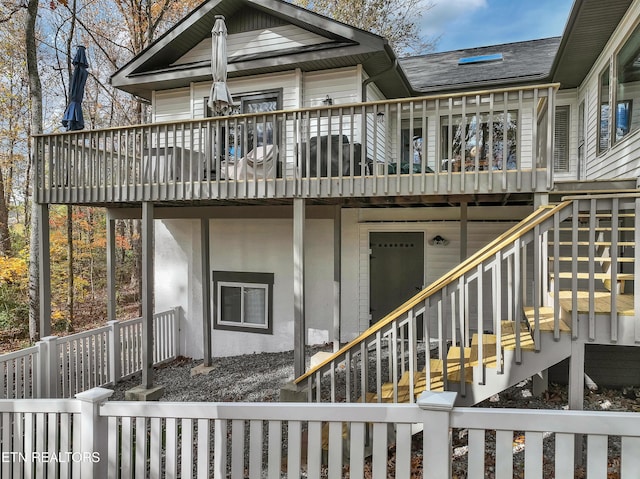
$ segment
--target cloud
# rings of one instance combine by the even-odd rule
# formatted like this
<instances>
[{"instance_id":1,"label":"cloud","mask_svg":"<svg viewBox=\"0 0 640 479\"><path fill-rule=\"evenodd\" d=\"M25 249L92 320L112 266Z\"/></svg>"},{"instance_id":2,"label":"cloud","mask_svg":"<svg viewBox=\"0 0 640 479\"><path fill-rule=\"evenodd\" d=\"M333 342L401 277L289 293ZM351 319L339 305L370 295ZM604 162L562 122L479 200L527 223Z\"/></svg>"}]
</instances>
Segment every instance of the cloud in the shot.
<instances>
[{"instance_id":1,"label":"cloud","mask_svg":"<svg viewBox=\"0 0 640 479\"><path fill-rule=\"evenodd\" d=\"M487 8L488 5L487 0L434 0L434 6L423 15L421 23L422 31L428 36L438 36L444 33L448 27L455 23L463 24L470 20L477 11L477 10Z\"/></svg>"}]
</instances>

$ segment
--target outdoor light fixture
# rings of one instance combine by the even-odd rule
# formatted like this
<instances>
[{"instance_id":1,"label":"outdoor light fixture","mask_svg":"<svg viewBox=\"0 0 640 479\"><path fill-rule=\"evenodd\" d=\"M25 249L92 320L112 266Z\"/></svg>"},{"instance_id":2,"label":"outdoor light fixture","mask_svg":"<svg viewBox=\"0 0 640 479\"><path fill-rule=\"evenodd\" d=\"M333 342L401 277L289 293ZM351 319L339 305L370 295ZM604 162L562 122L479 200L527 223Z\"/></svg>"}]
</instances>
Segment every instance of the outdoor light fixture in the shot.
<instances>
[{"instance_id":1,"label":"outdoor light fixture","mask_svg":"<svg viewBox=\"0 0 640 479\"><path fill-rule=\"evenodd\" d=\"M324 105L329 106L333 105L333 100L328 94L325 99L322 102Z\"/></svg>"},{"instance_id":2,"label":"outdoor light fixture","mask_svg":"<svg viewBox=\"0 0 640 479\"><path fill-rule=\"evenodd\" d=\"M443 237L439 235L437 235L427 242L433 246L446 246L449 242L449 240L448 240Z\"/></svg>"},{"instance_id":3,"label":"outdoor light fixture","mask_svg":"<svg viewBox=\"0 0 640 479\"><path fill-rule=\"evenodd\" d=\"M382 112L378 112L376 115L376 119L378 124L380 124L384 122L384 113Z\"/></svg>"}]
</instances>

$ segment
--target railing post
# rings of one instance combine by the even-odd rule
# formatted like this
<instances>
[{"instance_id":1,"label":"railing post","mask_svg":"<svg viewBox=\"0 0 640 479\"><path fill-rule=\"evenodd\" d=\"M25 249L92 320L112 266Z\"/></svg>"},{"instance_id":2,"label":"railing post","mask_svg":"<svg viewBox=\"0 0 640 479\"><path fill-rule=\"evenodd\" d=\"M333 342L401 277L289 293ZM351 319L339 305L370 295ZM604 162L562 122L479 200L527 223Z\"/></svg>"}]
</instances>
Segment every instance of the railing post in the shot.
<instances>
[{"instance_id":1,"label":"railing post","mask_svg":"<svg viewBox=\"0 0 640 479\"><path fill-rule=\"evenodd\" d=\"M39 380L37 398L58 398L58 385L60 377L59 371L60 367L59 355L57 353L57 336L46 336L36 343L38 350L38 366Z\"/></svg>"},{"instance_id":2,"label":"railing post","mask_svg":"<svg viewBox=\"0 0 640 479\"><path fill-rule=\"evenodd\" d=\"M179 354L180 334L181 306L177 306L173 308L173 319L172 348L172 358L176 358Z\"/></svg>"},{"instance_id":3,"label":"railing post","mask_svg":"<svg viewBox=\"0 0 640 479\"><path fill-rule=\"evenodd\" d=\"M429 466L423 470L425 479L438 479L451 477L451 447L450 424L450 416L458 393L449 391L443 392L423 391L417 401L419 408L425 411L423 423L423 463Z\"/></svg>"},{"instance_id":4,"label":"railing post","mask_svg":"<svg viewBox=\"0 0 640 479\"><path fill-rule=\"evenodd\" d=\"M109 381L114 385L122 378L121 365L121 343L120 322L116 320L107 321L109 328L109 348L108 352L109 358L108 357L109 365Z\"/></svg>"},{"instance_id":5,"label":"railing post","mask_svg":"<svg viewBox=\"0 0 640 479\"><path fill-rule=\"evenodd\" d=\"M81 453L81 478L102 478L107 477L108 451L108 428L107 417L100 417L100 406L113 394L112 390L98 387L75 395L76 399L81 401L80 414L80 451L73 451Z\"/></svg>"}]
</instances>

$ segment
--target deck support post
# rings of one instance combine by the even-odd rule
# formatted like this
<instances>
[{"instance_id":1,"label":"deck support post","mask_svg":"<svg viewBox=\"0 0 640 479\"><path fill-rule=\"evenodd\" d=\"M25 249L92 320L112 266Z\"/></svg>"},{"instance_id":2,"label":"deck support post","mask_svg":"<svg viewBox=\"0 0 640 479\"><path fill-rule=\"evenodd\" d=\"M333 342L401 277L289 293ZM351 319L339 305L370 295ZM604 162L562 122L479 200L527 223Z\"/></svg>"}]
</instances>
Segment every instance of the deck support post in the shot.
<instances>
[{"instance_id":1,"label":"deck support post","mask_svg":"<svg viewBox=\"0 0 640 479\"><path fill-rule=\"evenodd\" d=\"M142 338L142 387L150 390L153 386L153 320L154 298L154 207L152 202L142 202Z\"/></svg>"},{"instance_id":2,"label":"deck support post","mask_svg":"<svg viewBox=\"0 0 640 479\"><path fill-rule=\"evenodd\" d=\"M39 316L40 325L39 337L43 338L51 335L51 286L50 263L50 238L49 215L49 204L39 204L38 227L39 236L38 240L39 272L39 279L38 283L39 293Z\"/></svg>"},{"instance_id":3,"label":"deck support post","mask_svg":"<svg viewBox=\"0 0 640 479\"><path fill-rule=\"evenodd\" d=\"M468 204L466 201L460 203L460 263L467 259L467 252L468 230Z\"/></svg>"},{"instance_id":4,"label":"deck support post","mask_svg":"<svg viewBox=\"0 0 640 479\"><path fill-rule=\"evenodd\" d=\"M585 384L584 375L585 353L585 346L584 342L578 341L572 341L571 346L571 355L569 359L569 376L568 401L570 410L583 410L584 404L584 388ZM575 464L578 465L582 464L583 439L583 435L575 435Z\"/></svg>"},{"instance_id":5,"label":"deck support post","mask_svg":"<svg viewBox=\"0 0 640 479\"><path fill-rule=\"evenodd\" d=\"M115 220L112 219L107 211L106 228L106 245L107 267L106 275L107 283L107 321L116 321L116 255L115 232Z\"/></svg>"},{"instance_id":6,"label":"deck support post","mask_svg":"<svg viewBox=\"0 0 640 479\"><path fill-rule=\"evenodd\" d=\"M333 282L334 286L334 298L333 321L333 352L337 352L340 348L341 302L341 205L336 205L334 212L334 221L333 225L334 229L334 265L333 274L334 278Z\"/></svg>"},{"instance_id":7,"label":"deck support post","mask_svg":"<svg viewBox=\"0 0 640 479\"><path fill-rule=\"evenodd\" d=\"M305 221L305 199L301 198L293 198L293 272L294 314L294 376L298 377L305 373L305 354L306 336L305 313L304 280L304 243Z\"/></svg>"},{"instance_id":8,"label":"deck support post","mask_svg":"<svg viewBox=\"0 0 640 479\"><path fill-rule=\"evenodd\" d=\"M201 231L201 266L202 288L202 298L203 304L202 308L203 324L203 367L211 367L212 346L211 337L211 282L210 259L210 243L209 218L202 218L200 227Z\"/></svg>"}]
</instances>

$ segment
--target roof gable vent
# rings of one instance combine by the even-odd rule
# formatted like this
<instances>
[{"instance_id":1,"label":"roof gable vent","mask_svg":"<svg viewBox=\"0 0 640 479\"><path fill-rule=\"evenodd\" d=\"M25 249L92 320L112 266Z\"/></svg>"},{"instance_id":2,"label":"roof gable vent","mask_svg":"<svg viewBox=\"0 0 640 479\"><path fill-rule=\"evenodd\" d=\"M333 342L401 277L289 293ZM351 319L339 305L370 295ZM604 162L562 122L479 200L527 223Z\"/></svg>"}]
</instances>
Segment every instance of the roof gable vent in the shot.
<instances>
[{"instance_id":1,"label":"roof gable vent","mask_svg":"<svg viewBox=\"0 0 640 479\"><path fill-rule=\"evenodd\" d=\"M457 64L460 65L494 62L503 60L503 53L497 53L495 54L490 54L482 55L467 57L460 58Z\"/></svg>"}]
</instances>

